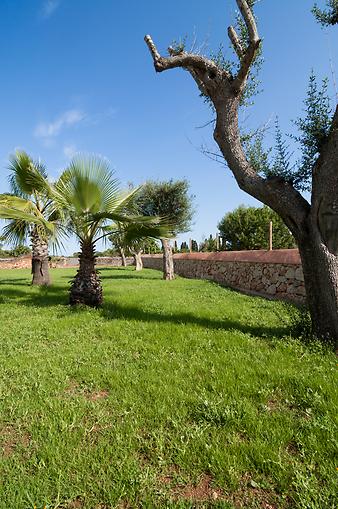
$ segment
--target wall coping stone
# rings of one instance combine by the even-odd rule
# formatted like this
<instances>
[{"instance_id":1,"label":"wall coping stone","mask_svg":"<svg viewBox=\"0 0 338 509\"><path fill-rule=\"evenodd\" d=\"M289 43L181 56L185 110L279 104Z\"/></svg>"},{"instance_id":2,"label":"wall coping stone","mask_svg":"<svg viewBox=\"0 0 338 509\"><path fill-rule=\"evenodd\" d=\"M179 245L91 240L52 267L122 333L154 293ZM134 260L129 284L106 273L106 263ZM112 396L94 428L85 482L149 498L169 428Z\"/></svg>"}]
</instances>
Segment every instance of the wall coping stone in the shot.
<instances>
[{"instance_id":1,"label":"wall coping stone","mask_svg":"<svg viewBox=\"0 0 338 509\"><path fill-rule=\"evenodd\" d=\"M213 261L236 262L262 263L277 264L300 265L301 261L298 249L281 249L272 251L264 250L236 251L209 252L181 253L174 254L174 259L189 260L202 260ZM149 255L145 254L141 257L157 258L161 258L163 254Z\"/></svg>"}]
</instances>

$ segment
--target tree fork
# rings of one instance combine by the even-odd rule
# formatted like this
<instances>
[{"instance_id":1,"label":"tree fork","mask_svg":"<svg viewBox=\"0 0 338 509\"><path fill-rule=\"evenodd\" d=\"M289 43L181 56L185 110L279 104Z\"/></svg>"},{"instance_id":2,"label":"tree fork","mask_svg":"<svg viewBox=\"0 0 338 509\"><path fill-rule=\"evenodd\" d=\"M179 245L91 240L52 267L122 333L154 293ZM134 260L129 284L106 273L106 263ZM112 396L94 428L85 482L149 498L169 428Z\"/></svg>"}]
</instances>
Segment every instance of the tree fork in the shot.
<instances>
[{"instance_id":1,"label":"tree fork","mask_svg":"<svg viewBox=\"0 0 338 509\"><path fill-rule=\"evenodd\" d=\"M228 35L240 62L239 70L235 76L218 66L216 62L199 55L182 51L174 51L169 47L169 57L161 56L150 36L145 36L145 41L152 56L156 73L175 68L182 68L189 72L203 94L207 95L213 103L216 113L214 138L222 154L241 189L270 207L279 214L298 242L303 265L305 283L310 312L315 333L324 340L338 341L338 265L337 261L338 247L338 151L338 107L334 117L330 134L313 169L313 184L311 206L291 183L280 177L262 178L250 164L246 157L241 141L238 122L238 113L241 97L245 89L249 74L261 42L254 17L246 0L236 0L248 32L248 43L246 48L242 46L234 27L229 27ZM322 265L324 269L324 278L320 278Z\"/></svg>"}]
</instances>

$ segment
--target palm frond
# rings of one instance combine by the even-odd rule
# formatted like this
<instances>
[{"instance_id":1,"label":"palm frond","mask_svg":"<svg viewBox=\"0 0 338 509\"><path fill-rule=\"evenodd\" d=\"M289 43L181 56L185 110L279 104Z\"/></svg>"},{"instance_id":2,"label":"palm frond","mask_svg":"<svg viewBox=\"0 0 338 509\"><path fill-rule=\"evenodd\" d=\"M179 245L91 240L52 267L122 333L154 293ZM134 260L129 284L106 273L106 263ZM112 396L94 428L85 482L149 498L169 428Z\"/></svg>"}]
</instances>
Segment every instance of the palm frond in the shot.
<instances>
[{"instance_id":1,"label":"palm frond","mask_svg":"<svg viewBox=\"0 0 338 509\"><path fill-rule=\"evenodd\" d=\"M2 232L3 237L6 242L15 246L21 245L26 242L29 234L29 224L25 221L18 219L16 219L9 222L3 227Z\"/></svg>"},{"instance_id":2,"label":"palm frond","mask_svg":"<svg viewBox=\"0 0 338 509\"><path fill-rule=\"evenodd\" d=\"M8 220L19 220L28 224L26 225L35 224L39 231L42 237L46 237L49 235L55 235L56 227L53 222L46 220L37 207L31 201L15 196L2 195L0 198L0 218Z\"/></svg>"},{"instance_id":3,"label":"palm frond","mask_svg":"<svg viewBox=\"0 0 338 509\"><path fill-rule=\"evenodd\" d=\"M150 238L158 239L163 238L171 238L174 234L171 227L164 223L160 221L158 223L154 222L144 223L138 223L132 222L127 224L127 225L124 229L124 237L126 242L130 243L141 240L141 239Z\"/></svg>"},{"instance_id":4,"label":"palm frond","mask_svg":"<svg viewBox=\"0 0 338 509\"><path fill-rule=\"evenodd\" d=\"M15 209L19 211L36 214L40 213L35 204L29 199L11 194L0 194L0 210ZM1 211L0 216L1 218Z\"/></svg>"},{"instance_id":5,"label":"palm frond","mask_svg":"<svg viewBox=\"0 0 338 509\"><path fill-rule=\"evenodd\" d=\"M9 168L10 172L9 181L12 192L19 196L25 197L33 195L34 193L38 193L42 195L47 195L50 190L50 185L47 179L47 174L45 168L40 162L34 163L28 154L23 151L18 151L10 157L10 163Z\"/></svg>"},{"instance_id":6,"label":"palm frond","mask_svg":"<svg viewBox=\"0 0 338 509\"><path fill-rule=\"evenodd\" d=\"M115 203L119 201L120 197L120 188L118 180L114 178L114 174L109 168L108 162L102 158L94 156L78 155L73 160L70 165L64 172L55 186L53 197L61 208L70 207L76 214L92 213L113 208Z\"/></svg>"},{"instance_id":7,"label":"palm frond","mask_svg":"<svg viewBox=\"0 0 338 509\"><path fill-rule=\"evenodd\" d=\"M55 211L59 211L60 219L67 224L68 231L76 234L79 239L94 242L111 234L111 223L118 224L120 229L124 225L131 225L128 234L129 238L160 237L172 237L172 229L166 219L154 217L144 217L138 214L133 214L135 198L143 186L141 186L127 192L121 191L119 183L110 169L107 160L95 156L77 155L54 186L52 193Z\"/></svg>"}]
</instances>

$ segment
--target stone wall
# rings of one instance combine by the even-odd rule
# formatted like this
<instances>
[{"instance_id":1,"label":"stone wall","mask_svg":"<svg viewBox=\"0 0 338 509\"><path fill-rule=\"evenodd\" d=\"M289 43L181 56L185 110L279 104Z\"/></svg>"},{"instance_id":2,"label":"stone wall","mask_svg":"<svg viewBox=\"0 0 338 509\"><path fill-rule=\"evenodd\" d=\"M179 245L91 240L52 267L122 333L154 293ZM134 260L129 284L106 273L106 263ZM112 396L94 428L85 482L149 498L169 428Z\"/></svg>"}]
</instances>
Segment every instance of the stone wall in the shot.
<instances>
[{"instance_id":1,"label":"stone wall","mask_svg":"<svg viewBox=\"0 0 338 509\"><path fill-rule=\"evenodd\" d=\"M22 256L15 258L0 258L0 269L14 269L31 268L31 256L29 255L27 256Z\"/></svg>"},{"instance_id":2,"label":"stone wall","mask_svg":"<svg viewBox=\"0 0 338 509\"><path fill-rule=\"evenodd\" d=\"M60 257L56 258L53 258L50 264L51 268L77 267L79 263L77 258L69 257ZM97 257L96 262L97 266L107 266L118 267L122 266L122 261L121 257L115 256L117 257ZM133 257L127 257L126 260L128 266L134 264L134 260Z\"/></svg>"},{"instance_id":3,"label":"stone wall","mask_svg":"<svg viewBox=\"0 0 338 509\"><path fill-rule=\"evenodd\" d=\"M6 269L31 268L31 255L14 258L8 258L0 259L0 269ZM78 259L71 257L53 257L50 262L50 268L63 268L78 267ZM110 266L117 267L122 266L122 261L120 257L97 257L97 266ZM133 265L135 260L131 257L127 257L127 265Z\"/></svg>"},{"instance_id":4,"label":"stone wall","mask_svg":"<svg viewBox=\"0 0 338 509\"><path fill-rule=\"evenodd\" d=\"M189 278L209 279L232 288L255 294L297 302L305 302L305 289L302 269L298 249L262 251L249 251L231 252L178 254L174 255L174 261L175 273L181 276ZM144 267L153 269L162 270L162 255L143 255Z\"/></svg>"}]
</instances>

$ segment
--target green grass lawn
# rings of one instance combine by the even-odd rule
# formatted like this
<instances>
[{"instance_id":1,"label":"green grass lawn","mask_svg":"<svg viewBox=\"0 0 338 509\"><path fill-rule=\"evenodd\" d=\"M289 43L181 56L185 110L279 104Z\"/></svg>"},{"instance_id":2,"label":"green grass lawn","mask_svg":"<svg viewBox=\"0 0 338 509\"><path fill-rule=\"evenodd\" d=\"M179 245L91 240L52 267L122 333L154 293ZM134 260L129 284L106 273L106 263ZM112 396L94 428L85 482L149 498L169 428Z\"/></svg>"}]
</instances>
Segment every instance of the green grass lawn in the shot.
<instances>
[{"instance_id":1,"label":"green grass lawn","mask_svg":"<svg viewBox=\"0 0 338 509\"><path fill-rule=\"evenodd\" d=\"M338 507L336 493L338 473L336 414L337 410L336 357L331 352L290 339L285 309L282 304L239 294L207 281L177 279L172 282L161 281L161 273L148 270L138 273L129 269L101 269L106 301L102 309L70 309L67 305L69 281L75 271L68 269L52 271L54 285L47 289L31 288L29 270L0 271L0 332L1 336L0 431L2 450L0 473L0 509L83 508L89 509L128 508L288 508L321 509Z\"/></svg>"}]
</instances>

